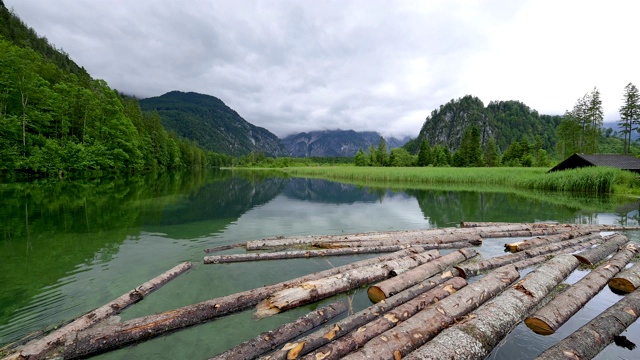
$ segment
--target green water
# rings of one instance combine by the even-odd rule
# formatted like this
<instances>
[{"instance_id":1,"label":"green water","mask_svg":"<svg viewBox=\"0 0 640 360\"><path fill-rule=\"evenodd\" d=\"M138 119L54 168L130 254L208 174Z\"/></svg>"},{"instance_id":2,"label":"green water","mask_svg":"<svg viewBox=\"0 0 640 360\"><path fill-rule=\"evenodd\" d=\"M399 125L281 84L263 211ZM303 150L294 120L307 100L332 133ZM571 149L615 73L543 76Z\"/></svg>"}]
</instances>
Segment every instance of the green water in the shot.
<instances>
[{"instance_id":1,"label":"green water","mask_svg":"<svg viewBox=\"0 0 640 360\"><path fill-rule=\"evenodd\" d=\"M54 326L90 311L183 261L192 261L196 267L120 314L122 321L277 282L372 256L307 259L203 266L204 248L273 236L296 236L457 226L460 221L503 221L516 222L551 221L638 225L638 202L553 194L512 194L508 193L440 190L416 190L394 191L364 188L320 180L292 179L265 172L210 171L205 173L183 173L159 174L108 181L77 183L54 182L0 185L0 347L39 329ZM259 321L253 319L251 310L154 339L147 342L98 356L102 358L207 358L336 299L326 300ZM516 353L530 359L559 339L552 337L541 338L519 327L491 357L509 359ZM588 319L618 299L605 291L578 319ZM500 241L487 240L481 249L485 256L497 255L503 250ZM351 294L355 311L369 305L363 288ZM638 357L638 351L624 353L615 348L606 350L605 356ZM632 327L629 332L638 338L640 331ZM633 241L638 241L638 233L628 232ZM578 321L567 326L580 326Z\"/></svg>"}]
</instances>

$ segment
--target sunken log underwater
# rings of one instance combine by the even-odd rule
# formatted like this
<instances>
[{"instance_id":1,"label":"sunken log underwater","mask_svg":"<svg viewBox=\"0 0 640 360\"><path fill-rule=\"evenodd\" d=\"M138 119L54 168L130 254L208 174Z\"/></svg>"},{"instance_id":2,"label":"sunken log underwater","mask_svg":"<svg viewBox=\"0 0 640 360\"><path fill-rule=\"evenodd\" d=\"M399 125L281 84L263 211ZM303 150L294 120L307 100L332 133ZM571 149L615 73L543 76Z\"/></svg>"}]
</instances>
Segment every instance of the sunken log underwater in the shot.
<instances>
[{"instance_id":1,"label":"sunken log underwater","mask_svg":"<svg viewBox=\"0 0 640 360\"><path fill-rule=\"evenodd\" d=\"M220 353L209 354L214 359L426 359L430 358L481 359L489 355L518 324L526 324L531 330L531 336L553 334L608 284L620 300L572 335L540 353L540 358L566 359L586 359L594 357L607 345L622 338L621 334L640 316L640 267L628 265L638 260L640 247L627 239L625 232L640 230L636 227L542 223L463 223L458 227L403 231L264 239L207 249L201 265L218 270L229 262L282 261L294 258L351 256L345 265L158 313L122 321L116 315L194 266L191 262L180 264L109 303L43 336L10 344L0 350L2 359L84 358L134 344L242 311L253 311L252 322L307 304L324 303L313 311ZM352 307L350 294L364 287L371 305L362 309ZM508 254L483 258L482 250L489 242L506 247ZM570 286L563 283L579 267L588 272L582 279ZM357 254L374 254L363 260ZM236 253L214 255L229 250Z\"/></svg>"}]
</instances>

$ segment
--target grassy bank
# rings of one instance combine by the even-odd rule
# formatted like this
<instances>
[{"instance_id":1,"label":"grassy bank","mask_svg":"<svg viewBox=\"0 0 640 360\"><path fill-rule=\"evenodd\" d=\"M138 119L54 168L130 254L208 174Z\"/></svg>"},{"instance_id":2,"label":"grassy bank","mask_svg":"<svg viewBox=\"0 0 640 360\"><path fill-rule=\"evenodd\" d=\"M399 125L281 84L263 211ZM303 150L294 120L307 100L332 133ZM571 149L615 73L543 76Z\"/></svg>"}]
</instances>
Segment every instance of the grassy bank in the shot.
<instances>
[{"instance_id":1,"label":"grassy bank","mask_svg":"<svg viewBox=\"0 0 640 360\"><path fill-rule=\"evenodd\" d=\"M472 168L410 167L406 168L390 167L368 167L341 166L337 167L294 167L281 169L291 175L299 177L316 177L366 185L394 184L399 185L431 185L452 184L470 186L497 186L531 190L537 190L571 192L590 194L617 194L640 195L640 182L636 174L618 169L595 167L585 168L552 173L547 173L548 168Z\"/></svg>"}]
</instances>

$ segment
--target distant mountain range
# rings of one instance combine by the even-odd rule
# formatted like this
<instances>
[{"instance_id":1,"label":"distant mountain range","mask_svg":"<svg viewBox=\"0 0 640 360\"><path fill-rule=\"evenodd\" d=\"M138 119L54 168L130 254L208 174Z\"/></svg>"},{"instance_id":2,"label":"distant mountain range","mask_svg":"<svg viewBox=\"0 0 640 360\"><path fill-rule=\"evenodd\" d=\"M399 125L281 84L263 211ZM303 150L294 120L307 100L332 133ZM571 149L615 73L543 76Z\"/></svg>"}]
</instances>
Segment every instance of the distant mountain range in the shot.
<instances>
[{"instance_id":1,"label":"distant mountain range","mask_svg":"<svg viewBox=\"0 0 640 360\"><path fill-rule=\"evenodd\" d=\"M382 136L376 132L358 132L351 130L327 130L307 132L286 136L282 141L288 152L288 156L295 157L353 157L361 148L364 152L371 146L377 147ZM385 139L388 149L400 147L409 141L408 137L401 139L391 138Z\"/></svg>"}]
</instances>

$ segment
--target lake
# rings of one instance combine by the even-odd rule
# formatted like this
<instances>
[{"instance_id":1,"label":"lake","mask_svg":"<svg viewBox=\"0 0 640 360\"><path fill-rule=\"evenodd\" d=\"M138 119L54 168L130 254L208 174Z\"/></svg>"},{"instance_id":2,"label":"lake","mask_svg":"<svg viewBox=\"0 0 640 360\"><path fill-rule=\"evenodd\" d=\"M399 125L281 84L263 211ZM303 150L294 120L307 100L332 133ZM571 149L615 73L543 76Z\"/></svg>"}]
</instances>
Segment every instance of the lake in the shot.
<instances>
[{"instance_id":1,"label":"lake","mask_svg":"<svg viewBox=\"0 0 640 360\"><path fill-rule=\"evenodd\" d=\"M120 314L122 321L285 280L374 256L370 255L211 265L203 265L204 248L276 236L296 236L418 229L458 226L461 221L533 222L538 221L639 225L639 202L561 194L437 189L403 189L366 188L322 180L288 178L279 172L214 170L200 173L185 172L156 174L105 181L0 184L0 347L41 328L55 326L104 304L183 261L192 261L196 266ZM370 305L364 288L351 293L285 312L263 320L254 320L252 309L96 357L108 359L137 358L208 358L337 299L351 298L354 312ZM530 359L572 332L619 299L607 287L553 336L536 335L523 325L518 326L489 357L493 359ZM630 351L611 344L598 358L605 359L640 358L640 349ZM479 249L485 257L502 254L504 239L487 239ZM640 325L636 323L624 333L632 342L640 343ZM587 273L579 270L566 281L572 284ZM640 242L640 231L625 233L633 241ZM245 251L236 249L225 253Z\"/></svg>"}]
</instances>

